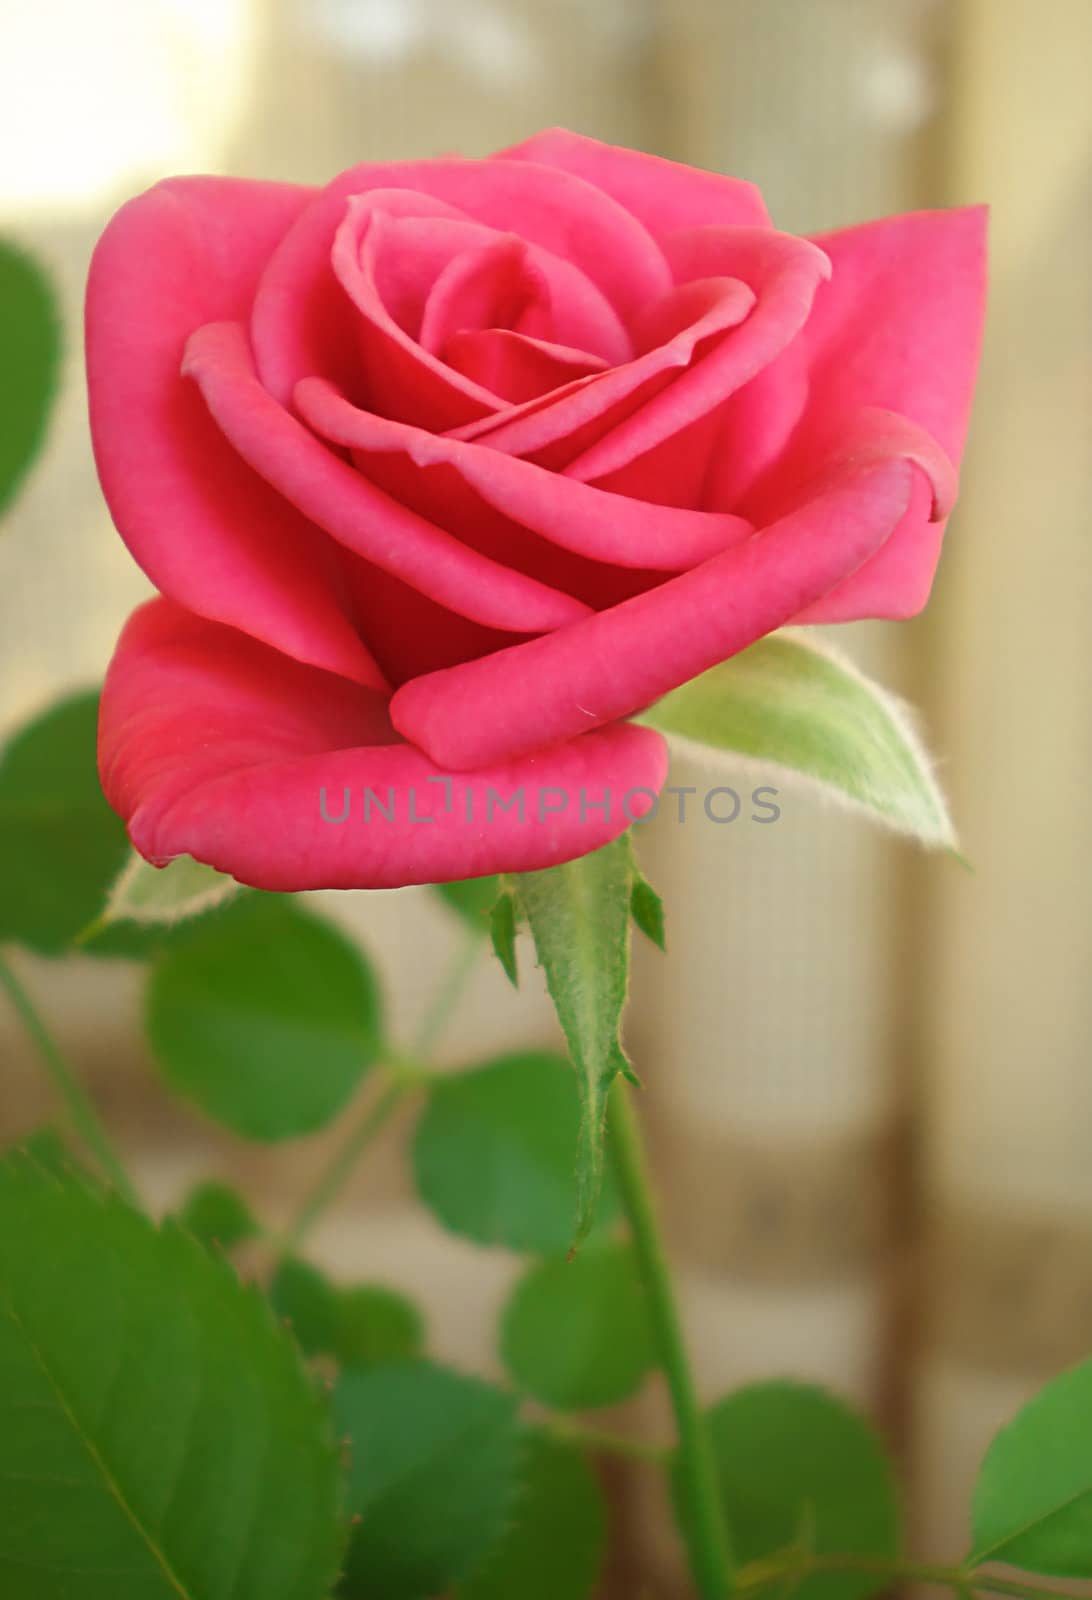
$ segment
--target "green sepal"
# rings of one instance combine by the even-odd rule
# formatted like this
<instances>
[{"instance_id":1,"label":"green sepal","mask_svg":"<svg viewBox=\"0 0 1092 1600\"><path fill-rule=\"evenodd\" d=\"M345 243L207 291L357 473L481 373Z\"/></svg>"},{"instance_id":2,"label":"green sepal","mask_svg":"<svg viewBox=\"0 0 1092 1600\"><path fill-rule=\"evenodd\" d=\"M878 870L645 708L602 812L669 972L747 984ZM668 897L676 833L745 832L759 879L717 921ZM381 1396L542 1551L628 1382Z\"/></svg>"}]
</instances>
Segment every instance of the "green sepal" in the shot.
<instances>
[{"instance_id":1,"label":"green sepal","mask_svg":"<svg viewBox=\"0 0 1092 1600\"><path fill-rule=\"evenodd\" d=\"M519 978L516 945L518 922L517 900L509 877L505 876L500 879L500 892L489 914L489 926L493 949L512 986L519 988Z\"/></svg>"}]
</instances>

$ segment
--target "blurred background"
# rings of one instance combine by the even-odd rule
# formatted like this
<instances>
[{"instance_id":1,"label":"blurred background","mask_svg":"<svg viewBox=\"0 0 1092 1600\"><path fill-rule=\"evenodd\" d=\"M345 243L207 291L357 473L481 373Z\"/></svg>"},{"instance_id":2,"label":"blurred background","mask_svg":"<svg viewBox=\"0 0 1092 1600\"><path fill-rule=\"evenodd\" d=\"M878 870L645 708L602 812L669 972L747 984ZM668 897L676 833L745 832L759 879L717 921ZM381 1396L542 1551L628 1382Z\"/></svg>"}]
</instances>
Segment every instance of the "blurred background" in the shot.
<instances>
[{"instance_id":1,"label":"blurred background","mask_svg":"<svg viewBox=\"0 0 1092 1600\"><path fill-rule=\"evenodd\" d=\"M479 156L552 123L757 181L779 226L803 233L911 208L984 201L992 207L992 289L983 369L961 497L931 609L917 622L840 630L857 662L919 706L973 871L922 854L787 789L777 827L657 824L644 832L646 870L667 899L670 957L641 953L629 1023L704 1390L711 1398L745 1377L790 1372L827 1382L871 1409L913 1475L917 1543L934 1558L962 1553L967 1490L986 1438L1045 1377L1092 1350L1092 539L1092 7L1077 0L440 0L3 0L0 70L0 230L36 251L60 286L68 351L47 450L0 538L0 733L70 687L98 682L121 622L147 588L109 524L89 453L79 345L81 291L92 244L120 201L168 172L207 171L320 182L356 161L453 152ZM282 1215L330 1151L323 1137L267 1152L237 1144L168 1103L141 1054L136 974L117 962L19 962L159 1204L211 1170L246 1184ZM491 1370L495 1317L520 1263L451 1239L414 1204L401 1158L402 1124L374 1152L315 1244L328 1266L405 1285L429 1306L436 1352L470 1370ZM408 1036L459 937L455 921L426 891L316 898L361 934L391 980L396 1021ZM483 957L441 1046L451 1064L553 1036L550 1009L532 982L518 998ZM13 1020L0 1005L0 1135L11 1136L41 1118L47 1098ZM672 1547L659 1539L638 1469L614 1482L634 1573L671 1583ZM660 1395L650 1392L624 1424L665 1428Z\"/></svg>"}]
</instances>

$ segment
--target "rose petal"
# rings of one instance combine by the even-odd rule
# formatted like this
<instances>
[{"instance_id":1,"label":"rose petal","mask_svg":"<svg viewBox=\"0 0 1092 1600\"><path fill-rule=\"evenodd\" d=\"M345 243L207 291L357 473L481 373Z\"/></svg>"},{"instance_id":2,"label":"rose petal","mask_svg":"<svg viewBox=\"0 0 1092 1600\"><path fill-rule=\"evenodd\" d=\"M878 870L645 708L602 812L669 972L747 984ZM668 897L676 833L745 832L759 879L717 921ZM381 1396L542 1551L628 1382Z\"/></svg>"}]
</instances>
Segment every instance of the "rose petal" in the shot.
<instances>
[{"instance_id":1,"label":"rose petal","mask_svg":"<svg viewBox=\"0 0 1092 1600\"><path fill-rule=\"evenodd\" d=\"M485 230L482 241L449 256L434 280L423 308L419 338L424 349L440 354L452 336L464 329L515 328L521 315L538 301L550 299L541 278L529 267L526 244L513 234L501 234Z\"/></svg>"},{"instance_id":2,"label":"rose petal","mask_svg":"<svg viewBox=\"0 0 1092 1600\"><path fill-rule=\"evenodd\" d=\"M806 408L808 400L808 376L798 338L712 414L715 429L704 477L701 503L709 509L738 511L749 502L751 491L783 453ZM627 484L633 466L603 480L606 485Z\"/></svg>"},{"instance_id":3,"label":"rose petal","mask_svg":"<svg viewBox=\"0 0 1092 1600\"><path fill-rule=\"evenodd\" d=\"M978 361L984 306L986 213L984 207L915 213L825 235L815 240L830 256L835 270L793 352L806 371L810 402L783 456L774 462L745 505L761 517L776 512L780 496L838 437L847 434L864 408L901 415L929 433L956 469L961 459ZM906 518L891 541L869 563L810 612L805 621L838 621L864 617L907 617L919 611L928 598L944 532L943 520L930 523L927 501L919 515ZM954 476L939 515L945 515L955 494Z\"/></svg>"},{"instance_id":4,"label":"rose petal","mask_svg":"<svg viewBox=\"0 0 1092 1600\"><path fill-rule=\"evenodd\" d=\"M508 410L508 403L526 398L510 374L500 388L492 388L452 357L469 330L535 328L585 343L589 350L605 350L612 361L630 356L630 342L607 303L578 270L514 236L448 216L402 214L392 219L371 195L351 200L335 239L331 260L338 280L361 315L354 332L361 360L350 391L381 414L439 431ZM585 356L574 375L572 358L566 365L536 363L540 381L529 390L535 395L602 367L605 362Z\"/></svg>"},{"instance_id":5,"label":"rose petal","mask_svg":"<svg viewBox=\"0 0 1092 1600\"><path fill-rule=\"evenodd\" d=\"M555 627L587 613L588 608L576 599L483 556L387 496L320 442L265 391L255 376L244 327L225 322L202 328L188 342L184 371L195 378L215 420L244 459L294 505L347 548L467 618L514 632L532 633Z\"/></svg>"},{"instance_id":6,"label":"rose petal","mask_svg":"<svg viewBox=\"0 0 1092 1600\"><path fill-rule=\"evenodd\" d=\"M361 316L353 329L363 377L360 387L372 406L395 418L416 420L425 426L441 430L494 415L505 406L501 397L460 374L406 332L390 314L377 285L377 267L380 254L394 255L398 245L388 236L402 231L399 224L389 222L383 212L362 209L350 201L348 213L336 233L331 259L339 283Z\"/></svg>"},{"instance_id":7,"label":"rose petal","mask_svg":"<svg viewBox=\"0 0 1092 1600\"><path fill-rule=\"evenodd\" d=\"M666 749L658 733L626 724L604 729L541 754L460 778L438 771L419 751L393 740L381 696L310 667L304 667L234 631L204 621L161 599L138 609L121 636L103 688L99 767L109 801L126 820L136 849L158 865L185 853L258 888L280 891L393 886L552 866L605 844L649 809L666 776ZM523 821L516 806L500 808L523 790ZM370 820L364 821L364 790L372 791ZM347 789L352 814L339 823ZM609 815L598 805L610 793Z\"/></svg>"},{"instance_id":8,"label":"rose petal","mask_svg":"<svg viewBox=\"0 0 1092 1600\"><path fill-rule=\"evenodd\" d=\"M708 351L723 349L729 333L749 323L756 300L749 286L727 276L701 286L700 302L693 319L677 327L676 305L680 290L674 289L656 307L666 326L677 330L635 358L599 376L583 379L550 395L452 430L453 438L487 444L493 449L535 460L539 464L588 482L595 472L584 471L581 464L589 458L596 465L595 450L601 440L623 436L627 428L649 414L654 420L677 413L681 428L689 418L681 407L676 413L672 397L679 391L689 395L680 375L693 376L709 363Z\"/></svg>"},{"instance_id":9,"label":"rose petal","mask_svg":"<svg viewBox=\"0 0 1092 1600\"><path fill-rule=\"evenodd\" d=\"M522 163L447 159L436 161L363 164L348 170L315 196L280 243L264 270L254 301L251 334L261 382L286 405L297 382L310 375L328 376L352 393L346 350L354 350L352 306L339 304L329 256L349 199L378 188L415 190L462 211L469 218L508 233L516 223L519 236L580 268L624 320L671 288L671 272L656 242L629 212L595 187L568 173Z\"/></svg>"},{"instance_id":10,"label":"rose petal","mask_svg":"<svg viewBox=\"0 0 1092 1600\"><path fill-rule=\"evenodd\" d=\"M223 439L196 392L178 374L186 339L195 327L211 319L245 314L261 267L312 192L295 186L210 178L185 178L160 184L122 207L105 231L92 259L87 295L87 361L92 437L104 493L119 530L139 564L159 589L197 612L245 630L297 658L365 682L380 680L339 599L335 554L326 538L254 474Z\"/></svg>"},{"instance_id":11,"label":"rose petal","mask_svg":"<svg viewBox=\"0 0 1092 1600\"><path fill-rule=\"evenodd\" d=\"M398 452L422 472L450 466L492 508L563 548L592 559L629 568L683 571L741 540L752 531L750 524L734 516L678 509L613 495L484 446L436 435L360 411L323 380L311 379L299 384L294 401L301 416L326 438L366 455Z\"/></svg>"},{"instance_id":12,"label":"rose petal","mask_svg":"<svg viewBox=\"0 0 1092 1600\"><path fill-rule=\"evenodd\" d=\"M374 254L375 285L387 311L415 342L421 342L422 315L436 281L453 258L473 250L512 238L467 218L453 206L414 191L379 188L349 199L338 233L352 234L347 225L353 221L358 242L362 241L373 220L383 223L379 247Z\"/></svg>"},{"instance_id":13,"label":"rose petal","mask_svg":"<svg viewBox=\"0 0 1092 1600\"><path fill-rule=\"evenodd\" d=\"M934 502L927 479L917 476L911 502L889 540L890 556L885 546L855 574L825 596L803 609L794 621L802 625L870 618L901 618L915 614L928 598L928 582L923 587L923 573L929 573L929 581L937 563L946 522L932 516ZM882 564L877 557L886 556Z\"/></svg>"},{"instance_id":14,"label":"rose petal","mask_svg":"<svg viewBox=\"0 0 1092 1600\"><path fill-rule=\"evenodd\" d=\"M589 181L621 203L657 238L677 229L705 224L763 226L770 222L760 191L749 182L677 163L630 149L614 146L559 128L552 128L498 153L493 159L532 162L569 171Z\"/></svg>"},{"instance_id":15,"label":"rose petal","mask_svg":"<svg viewBox=\"0 0 1092 1600\"><path fill-rule=\"evenodd\" d=\"M815 243L830 257L834 272L801 339L807 354L817 412L832 404L840 414L869 405L900 413L930 432L951 459L958 463L965 438L984 315L987 211L981 207L911 213L816 237Z\"/></svg>"},{"instance_id":16,"label":"rose petal","mask_svg":"<svg viewBox=\"0 0 1092 1600\"><path fill-rule=\"evenodd\" d=\"M888 538L909 504L914 469L903 460L848 470L803 507L734 548L632 600L542 638L406 683L391 699L392 724L437 761L460 770L513 756L630 714L794 618L855 569Z\"/></svg>"},{"instance_id":17,"label":"rose petal","mask_svg":"<svg viewBox=\"0 0 1092 1600\"><path fill-rule=\"evenodd\" d=\"M515 404L549 393L570 382L604 370L607 363L580 350L534 338L506 328L464 329L451 335L444 348L444 359L454 369Z\"/></svg>"},{"instance_id":18,"label":"rose petal","mask_svg":"<svg viewBox=\"0 0 1092 1600\"><path fill-rule=\"evenodd\" d=\"M715 410L693 422L617 471L596 480L595 488L615 496L689 510L703 516L728 514L709 500L707 486L717 459L720 410ZM741 518L740 526L754 527Z\"/></svg>"},{"instance_id":19,"label":"rose petal","mask_svg":"<svg viewBox=\"0 0 1092 1600\"><path fill-rule=\"evenodd\" d=\"M433 222L433 228L463 235L462 248L449 252L446 263L438 270L422 307L418 335L422 345L440 355L454 336L468 329L504 328L529 336L555 341L601 359L602 364L613 365L628 360L633 353L630 337L605 297L577 267L512 234L502 234L478 224Z\"/></svg>"},{"instance_id":20,"label":"rose petal","mask_svg":"<svg viewBox=\"0 0 1092 1600\"><path fill-rule=\"evenodd\" d=\"M377 252L375 263L376 286L388 312L410 337L417 341L424 307L436 278L453 254L496 236L493 231L467 218L460 210L428 195L412 190L378 187L363 195L347 198L331 244L331 255L336 234L350 216L356 216L361 239L372 217L381 216L387 225L384 236L392 245L397 241L410 248ZM343 296L335 296L336 305L343 305Z\"/></svg>"},{"instance_id":21,"label":"rose petal","mask_svg":"<svg viewBox=\"0 0 1092 1600\"><path fill-rule=\"evenodd\" d=\"M540 379L528 391L535 395L632 356L631 340L607 301L578 268L517 237L468 221L425 197L398 195L398 214L392 218L386 208L392 192L379 191L349 201L349 212L338 231L332 256L336 273L365 320L357 330L365 379L356 376L347 391L377 412L438 431L467 418L505 411L513 398L522 402L527 384L504 379L504 361L510 366L514 346L501 355L501 384L496 387L477 373L491 370L486 361L458 357L468 341L505 328L508 342L525 334L563 342L582 354L580 362L529 363Z\"/></svg>"},{"instance_id":22,"label":"rose petal","mask_svg":"<svg viewBox=\"0 0 1092 1600\"><path fill-rule=\"evenodd\" d=\"M790 344L807 322L818 288L830 274L830 264L823 252L807 241L769 229L703 228L671 236L665 242L665 252L681 280L688 282L718 274L744 281L756 296L751 315L668 388L625 419L568 465L567 474L589 482L616 474L667 439L711 413L758 374Z\"/></svg>"},{"instance_id":23,"label":"rose petal","mask_svg":"<svg viewBox=\"0 0 1092 1600\"><path fill-rule=\"evenodd\" d=\"M386 572L346 554L346 586L364 638L392 687L424 673L455 665L532 636L486 627L439 605L417 589Z\"/></svg>"}]
</instances>

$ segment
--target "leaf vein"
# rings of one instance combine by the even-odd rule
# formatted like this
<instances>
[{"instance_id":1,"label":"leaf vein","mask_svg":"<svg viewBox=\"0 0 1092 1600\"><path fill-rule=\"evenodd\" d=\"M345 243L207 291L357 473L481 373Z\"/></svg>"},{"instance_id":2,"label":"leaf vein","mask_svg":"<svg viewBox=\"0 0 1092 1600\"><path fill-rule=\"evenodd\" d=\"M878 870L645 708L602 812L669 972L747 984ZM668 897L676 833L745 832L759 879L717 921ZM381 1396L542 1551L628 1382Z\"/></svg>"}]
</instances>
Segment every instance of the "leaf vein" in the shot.
<instances>
[{"instance_id":1,"label":"leaf vein","mask_svg":"<svg viewBox=\"0 0 1092 1600\"><path fill-rule=\"evenodd\" d=\"M73 1408L58 1377L54 1373L46 1357L13 1307L9 1303L5 1311L22 1335L35 1362L56 1398L57 1405L100 1473L105 1485L121 1511L145 1545L168 1583L183 1600L196 1600L196 1596L183 1582L166 1555L130 1505L104 1457Z\"/></svg>"}]
</instances>

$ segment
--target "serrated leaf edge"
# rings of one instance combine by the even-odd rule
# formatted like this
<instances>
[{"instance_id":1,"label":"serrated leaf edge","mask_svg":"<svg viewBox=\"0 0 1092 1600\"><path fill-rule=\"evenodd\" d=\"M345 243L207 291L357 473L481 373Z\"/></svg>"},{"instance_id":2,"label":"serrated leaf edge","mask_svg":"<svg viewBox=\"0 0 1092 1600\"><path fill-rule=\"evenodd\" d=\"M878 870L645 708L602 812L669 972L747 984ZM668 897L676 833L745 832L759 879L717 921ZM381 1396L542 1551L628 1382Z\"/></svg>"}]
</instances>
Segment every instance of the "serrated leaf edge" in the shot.
<instances>
[{"instance_id":1,"label":"serrated leaf edge","mask_svg":"<svg viewBox=\"0 0 1092 1600\"><path fill-rule=\"evenodd\" d=\"M327 1461L335 1467L340 1490L337 1512L341 1530L341 1555L347 1546L347 1525L344 1513L344 1474L340 1466L340 1444L336 1438L330 1408L292 1337L287 1337L265 1295L256 1283L242 1280L227 1256L208 1251L173 1214L165 1217L158 1224L110 1188L85 1184L78 1189L82 1199L106 1215L116 1213L143 1224L151 1233L176 1241L201 1271L210 1270L220 1275L239 1295L239 1304L270 1332L311 1399L315 1417L326 1425L319 1430L326 1435ZM65 1183L18 1147L0 1158L0 1184L6 1167L13 1171L18 1164L30 1169L36 1179L60 1195L65 1192ZM150 1549L155 1549L142 1526L136 1522L122 1499L114 1496ZM341 1560L325 1581L327 1586L335 1585L341 1570ZM175 1585L182 1600L191 1600L191 1590ZM112 1477L102 1462L103 1477L112 1485ZM75 1421L58 1396L58 1400L76 1428ZM174 1572L164 1561L163 1573Z\"/></svg>"}]
</instances>

